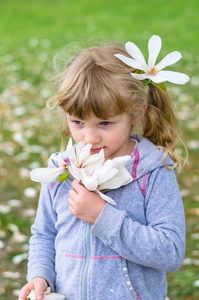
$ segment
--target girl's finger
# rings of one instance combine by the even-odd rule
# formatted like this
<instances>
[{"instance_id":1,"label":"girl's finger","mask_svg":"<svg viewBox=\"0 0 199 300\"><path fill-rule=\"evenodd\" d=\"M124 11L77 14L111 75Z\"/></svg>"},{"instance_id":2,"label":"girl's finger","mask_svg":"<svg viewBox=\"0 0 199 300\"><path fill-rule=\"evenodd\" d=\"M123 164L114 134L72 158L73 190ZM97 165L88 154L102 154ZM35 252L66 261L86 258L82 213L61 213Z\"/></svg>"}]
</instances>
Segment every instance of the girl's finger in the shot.
<instances>
[{"instance_id":1,"label":"girl's finger","mask_svg":"<svg viewBox=\"0 0 199 300\"><path fill-rule=\"evenodd\" d=\"M70 198L73 198L71 199L75 198L76 195L77 197L77 192L73 189L71 189L68 194L69 194Z\"/></svg>"},{"instance_id":2,"label":"girl's finger","mask_svg":"<svg viewBox=\"0 0 199 300\"><path fill-rule=\"evenodd\" d=\"M31 290L33 287L34 286L31 286L28 284L24 286L21 290L18 300L26 300L28 295L30 294Z\"/></svg>"},{"instance_id":3,"label":"girl's finger","mask_svg":"<svg viewBox=\"0 0 199 300\"><path fill-rule=\"evenodd\" d=\"M83 184L77 180L74 180L72 183L73 188L78 192L84 191L85 188Z\"/></svg>"}]
</instances>

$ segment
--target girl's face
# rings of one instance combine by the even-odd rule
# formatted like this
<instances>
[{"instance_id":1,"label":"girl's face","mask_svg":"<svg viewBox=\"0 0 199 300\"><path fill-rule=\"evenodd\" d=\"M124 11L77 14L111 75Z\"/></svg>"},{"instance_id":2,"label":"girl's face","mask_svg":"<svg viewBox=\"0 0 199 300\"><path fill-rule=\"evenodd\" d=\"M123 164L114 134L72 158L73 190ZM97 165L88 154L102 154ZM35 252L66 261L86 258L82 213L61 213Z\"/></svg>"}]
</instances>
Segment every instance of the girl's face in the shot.
<instances>
[{"instance_id":1,"label":"girl's face","mask_svg":"<svg viewBox=\"0 0 199 300\"><path fill-rule=\"evenodd\" d=\"M135 146L135 142L130 139L130 133L133 123L129 114L123 112L123 114L108 118L107 120L103 120L98 118L93 114L86 120L82 120L72 115L67 114L67 119L70 131L72 136L76 143L82 141L88 144L92 144L91 154L99 153L101 149L104 149L105 159L112 159L119 156L127 155L131 154Z\"/></svg>"}]
</instances>

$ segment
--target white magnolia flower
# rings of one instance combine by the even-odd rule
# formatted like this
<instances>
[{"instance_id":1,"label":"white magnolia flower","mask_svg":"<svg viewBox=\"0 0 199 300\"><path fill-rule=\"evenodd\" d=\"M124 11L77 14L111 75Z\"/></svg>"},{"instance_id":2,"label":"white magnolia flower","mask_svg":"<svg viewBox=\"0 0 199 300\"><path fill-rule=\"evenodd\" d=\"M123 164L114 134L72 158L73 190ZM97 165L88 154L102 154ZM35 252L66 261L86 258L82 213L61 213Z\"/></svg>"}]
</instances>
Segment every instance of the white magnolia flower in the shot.
<instances>
[{"instance_id":1,"label":"white magnolia flower","mask_svg":"<svg viewBox=\"0 0 199 300\"><path fill-rule=\"evenodd\" d=\"M149 39L148 46L149 55L148 62L148 66L142 53L138 47L134 43L130 42L126 43L125 47L127 51L132 58L129 58L123 55L119 54L115 54L115 56L127 65L136 69L143 71L144 73L139 74L131 73L133 77L139 80L149 79L155 83L160 83L168 81L177 84L184 84L189 81L190 77L185 74L177 72L169 71L161 71L166 67L175 63L182 57L181 53L177 51L172 52L165 56L159 63L155 65L156 61L162 45L160 36L154 35Z\"/></svg>"},{"instance_id":2,"label":"white magnolia flower","mask_svg":"<svg viewBox=\"0 0 199 300\"><path fill-rule=\"evenodd\" d=\"M51 289L49 286L46 291L45 293L44 291L44 300L64 300L65 298L65 296L61 294L57 293L53 293L52 294ZM32 290L30 294L28 295L27 300L36 300L34 291Z\"/></svg>"},{"instance_id":3,"label":"white magnolia flower","mask_svg":"<svg viewBox=\"0 0 199 300\"><path fill-rule=\"evenodd\" d=\"M59 155L53 154L51 155L51 159L58 161L59 165L59 167L57 168L37 168L31 171L30 174L31 180L35 181L36 182L41 182L42 184L49 183L53 181L60 175L65 172L67 164L63 159L61 155L61 153L57 154Z\"/></svg>"},{"instance_id":4,"label":"white magnolia flower","mask_svg":"<svg viewBox=\"0 0 199 300\"><path fill-rule=\"evenodd\" d=\"M112 199L103 193L104 190L115 189L120 187L129 183L133 180L132 177L123 164L131 158L129 155L124 156L105 161L104 152L103 148L99 153L92 155L91 156L90 152L92 145L90 144L86 144L83 142L78 143L75 149L72 144L72 139L70 139L67 148L67 154L69 161L69 165L65 162L60 154L58 155L54 154L50 157L54 160L58 161L60 167L56 168L38 168L31 171L31 179L34 181L44 183L49 183L56 179L59 175L64 173L68 167L68 172L76 179L78 180L90 191L98 192L104 200L112 204L116 204Z\"/></svg>"},{"instance_id":5,"label":"white magnolia flower","mask_svg":"<svg viewBox=\"0 0 199 300\"><path fill-rule=\"evenodd\" d=\"M93 172L94 168L96 168L104 163L104 153L103 148L99 153L92 155L90 153L90 149L91 151L92 144L87 144L83 142L78 143L76 148L75 149L72 145L72 139L70 139L67 148L67 153L71 166L69 167L69 171L74 177L78 179L77 177L79 173L79 170L81 173L81 170L86 170L86 173L89 177Z\"/></svg>"},{"instance_id":6,"label":"white magnolia flower","mask_svg":"<svg viewBox=\"0 0 199 300\"><path fill-rule=\"evenodd\" d=\"M105 162L104 152L103 148L99 153L92 155L90 154L91 144L85 144L84 142L80 142L75 149L72 145L72 140L70 140L67 147L67 153L71 164L69 167L69 172L77 179L90 191L95 191L99 193L104 200L112 204L116 204L111 198L106 195L104 195L101 191L109 189L115 189L119 187L127 184L132 181L132 177L123 164L124 162L128 161L131 157L127 155L126 156L114 158L113 160L108 160Z\"/></svg>"}]
</instances>

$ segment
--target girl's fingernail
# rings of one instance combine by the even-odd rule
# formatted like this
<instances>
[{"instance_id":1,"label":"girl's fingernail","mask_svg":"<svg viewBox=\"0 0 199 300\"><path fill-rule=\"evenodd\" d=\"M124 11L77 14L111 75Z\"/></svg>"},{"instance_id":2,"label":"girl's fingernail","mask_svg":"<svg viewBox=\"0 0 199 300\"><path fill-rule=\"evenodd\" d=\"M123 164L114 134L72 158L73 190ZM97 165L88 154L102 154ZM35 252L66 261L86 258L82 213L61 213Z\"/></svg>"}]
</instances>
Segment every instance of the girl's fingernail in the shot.
<instances>
[{"instance_id":1,"label":"girl's fingernail","mask_svg":"<svg viewBox=\"0 0 199 300\"><path fill-rule=\"evenodd\" d=\"M37 298L37 300L43 300L43 297L40 295L38 295Z\"/></svg>"}]
</instances>

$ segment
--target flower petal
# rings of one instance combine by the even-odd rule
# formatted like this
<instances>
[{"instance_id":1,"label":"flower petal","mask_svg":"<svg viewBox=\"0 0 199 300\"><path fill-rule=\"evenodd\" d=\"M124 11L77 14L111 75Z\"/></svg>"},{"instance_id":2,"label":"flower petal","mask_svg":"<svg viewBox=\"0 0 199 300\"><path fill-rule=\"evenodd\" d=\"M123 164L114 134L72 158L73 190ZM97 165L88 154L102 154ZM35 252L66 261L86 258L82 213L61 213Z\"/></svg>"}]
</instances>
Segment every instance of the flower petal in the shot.
<instances>
[{"instance_id":1,"label":"flower petal","mask_svg":"<svg viewBox=\"0 0 199 300\"><path fill-rule=\"evenodd\" d=\"M98 186L98 182L97 178L96 178L93 176L87 177L89 176L85 177L81 180L84 186L90 191L94 191L96 190Z\"/></svg>"},{"instance_id":2,"label":"flower petal","mask_svg":"<svg viewBox=\"0 0 199 300\"><path fill-rule=\"evenodd\" d=\"M118 171L118 170L119 169L108 166L104 165L104 166L96 171L97 176L98 180L98 185L100 186L105 183L110 181L111 180L117 175ZM110 184L108 188L111 188L111 186Z\"/></svg>"},{"instance_id":3,"label":"flower petal","mask_svg":"<svg viewBox=\"0 0 199 300\"><path fill-rule=\"evenodd\" d=\"M159 83L167 81L167 79L165 78L166 77L160 74L163 71L161 71L159 72L154 75L146 73L141 74L137 74L131 73L132 76L136 79L140 80L149 79L153 81L155 83Z\"/></svg>"},{"instance_id":4,"label":"flower petal","mask_svg":"<svg viewBox=\"0 0 199 300\"><path fill-rule=\"evenodd\" d=\"M72 161L71 160L71 165L69 167L69 171L70 173L75 179L80 180L80 176L79 172L80 168L77 168L75 164L74 165Z\"/></svg>"},{"instance_id":5,"label":"flower petal","mask_svg":"<svg viewBox=\"0 0 199 300\"><path fill-rule=\"evenodd\" d=\"M107 202L113 205L116 205L116 203L113 199L99 191L100 190L96 190L96 192L98 192L101 197Z\"/></svg>"},{"instance_id":6,"label":"flower petal","mask_svg":"<svg viewBox=\"0 0 199 300\"><path fill-rule=\"evenodd\" d=\"M189 76L183 73L176 72L172 71L160 71L158 74L159 78L161 75L162 79L164 76L164 81L168 81L172 83L183 85L189 81L190 80Z\"/></svg>"},{"instance_id":7,"label":"flower petal","mask_svg":"<svg viewBox=\"0 0 199 300\"><path fill-rule=\"evenodd\" d=\"M154 35L149 39L148 46L148 50L149 54L148 61L148 65L149 67L153 67L155 64L156 60L158 56L162 45L161 42L161 38L159 36L155 35Z\"/></svg>"},{"instance_id":8,"label":"flower petal","mask_svg":"<svg viewBox=\"0 0 199 300\"><path fill-rule=\"evenodd\" d=\"M58 168L37 168L33 170L30 172L31 180L35 181L36 182L40 182L44 184L47 183L49 183L55 180L58 176L64 172L65 172L65 167L62 167Z\"/></svg>"},{"instance_id":9,"label":"flower petal","mask_svg":"<svg viewBox=\"0 0 199 300\"><path fill-rule=\"evenodd\" d=\"M133 73L130 74L136 79L139 80L143 80L149 78L150 78L150 74L146 73L139 74Z\"/></svg>"},{"instance_id":10,"label":"flower petal","mask_svg":"<svg viewBox=\"0 0 199 300\"><path fill-rule=\"evenodd\" d=\"M146 70L147 65L143 55L139 48L133 43L131 42L127 42L125 46L126 49L130 56L131 55L134 59L135 61L139 62L142 70Z\"/></svg>"},{"instance_id":11,"label":"flower petal","mask_svg":"<svg viewBox=\"0 0 199 300\"><path fill-rule=\"evenodd\" d=\"M109 180L104 181L103 183L99 185L99 188L102 189L114 189L118 188L123 185L125 185L129 183L133 180L131 175L125 167L126 166L121 165L117 167L118 172L114 177Z\"/></svg>"},{"instance_id":12,"label":"flower petal","mask_svg":"<svg viewBox=\"0 0 199 300\"><path fill-rule=\"evenodd\" d=\"M90 155L85 162L85 165L95 164L97 163L101 165L102 165L105 159L104 156L104 151L102 148L103 152L99 151L101 152L97 154Z\"/></svg>"},{"instance_id":13,"label":"flower petal","mask_svg":"<svg viewBox=\"0 0 199 300\"><path fill-rule=\"evenodd\" d=\"M120 164L122 164L130 160L131 158L131 156L130 155L126 155L124 156L116 157L111 160L107 160L105 164L108 165L116 166Z\"/></svg>"},{"instance_id":14,"label":"flower petal","mask_svg":"<svg viewBox=\"0 0 199 300\"><path fill-rule=\"evenodd\" d=\"M120 54L115 54L114 56L121 60L122 62L131 67L137 69L145 70L146 69L145 64L143 67L143 64L139 63L141 62L134 59L130 58Z\"/></svg>"},{"instance_id":15,"label":"flower petal","mask_svg":"<svg viewBox=\"0 0 199 300\"><path fill-rule=\"evenodd\" d=\"M167 66L171 65L175 63L180 59L181 59L182 56L180 52L178 51L174 51L170 53L163 58L155 67L157 71L159 71L166 67Z\"/></svg>"},{"instance_id":16,"label":"flower petal","mask_svg":"<svg viewBox=\"0 0 199 300\"><path fill-rule=\"evenodd\" d=\"M72 144L72 138L70 138L66 149L69 160L75 164L77 164L77 160L76 155L74 148Z\"/></svg>"},{"instance_id":17,"label":"flower petal","mask_svg":"<svg viewBox=\"0 0 199 300\"><path fill-rule=\"evenodd\" d=\"M90 155L90 150L92 146L92 144L86 144L81 150L81 152L77 152L77 158L78 164L81 168L84 164L84 163Z\"/></svg>"},{"instance_id":18,"label":"flower petal","mask_svg":"<svg viewBox=\"0 0 199 300\"><path fill-rule=\"evenodd\" d=\"M75 149L75 153L76 157L79 157L81 154L83 147L86 145L85 142L80 142L76 145Z\"/></svg>"},{"instance_id":19,"label":"flower petal","mask_svg":"<svg viewBox=\"0 0 199 300\"><path fill-rule=\"evenodd\" d=\"M129 183L133 180L131 176L127 170L125 171L127 172L121 172L119 169L118 175L108 181L107 181L100 185L99 186L100 189L116 189L124 185L130 184Z\"/></svg>"}]
</instances>

